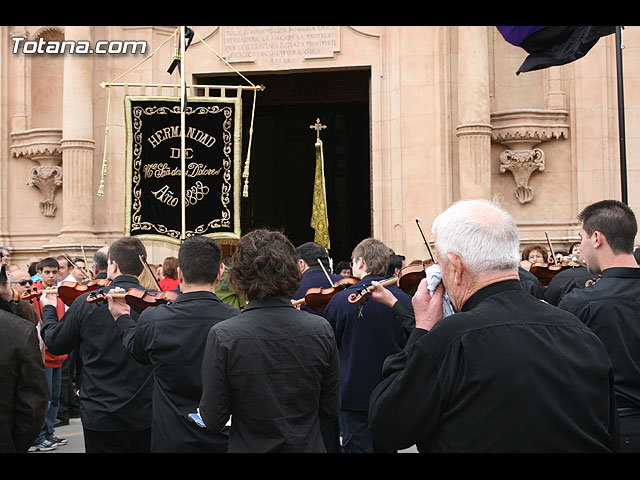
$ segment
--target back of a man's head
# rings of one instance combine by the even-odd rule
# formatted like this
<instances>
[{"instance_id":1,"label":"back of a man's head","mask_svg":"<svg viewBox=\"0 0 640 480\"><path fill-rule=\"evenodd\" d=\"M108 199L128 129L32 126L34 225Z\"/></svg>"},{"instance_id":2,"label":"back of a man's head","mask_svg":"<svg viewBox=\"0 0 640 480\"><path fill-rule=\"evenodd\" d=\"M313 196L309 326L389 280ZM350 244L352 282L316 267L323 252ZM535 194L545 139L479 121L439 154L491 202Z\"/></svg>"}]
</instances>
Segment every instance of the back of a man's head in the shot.
<instances>
[{"instance_id":1,"label":"back of a man's head","mask_svg":"<svg viewBox=\"0 0 640 480\"><path fill-rule=\"evenodd\" d=\"M316 242L306 242L295 248L299 259L304 260L306 264L310 267L319 265L318 260L322 261L325 268L329 265L329 261L327 252L325 248Z\"/></svg>"},{"instance_id":2,"label":"back of a man's head","mask_svg":"<svg viewBox=\"0 0 640 480\"><path fill-rule=\"evenodd\" d=\"M603 200L594 203L584 208L577 218L582 222L582 227L590 237L597 231L601 232L605 237L614 254L633 254L635 236L637 233L637 222L633 211L625 204L616 200Z\"/></svg>"},{"instance_id":3,"label":"back of a man's head","mask_svg":"<svg viewBox=\"0 0 640 480\"><path fill-rule=\"evenodd\" d=\"M203 236L194 236L186 238L180 247L178 255L178 263L183 276L186 283L202 285L207 285L214 284L220 267L222 255L222 250L219 244L211 238Z\"/></svg>"},{"instance_id":4,"label":"back of a man's head","mask_svg":"<svg viewBox=\"0 0 640 480\"><path fill-rule=\"evenodd\" d=\"M111 244L108 251L108 257L111 262L115 261L118 265L120 273L135 276L139 276L144 267L140 259L141 255L146 261L146 249L142 242L137 237L123 237Z\"/></svg>"},{"instance_id":5,"label":"back of a man's head","mask_svg":"<svg viewBox=\"0 0 640 480\"><path fill-rule=\"evenodd\" d=\"M454 253L462 259L466 267L475 275L499 271L517 269L520 261L519 246L519 236L517 224L509 214L495 203L487 200L470 200L456 202L434 220L432 230L435 235L435 242L436 250L442 261L446 261L447 254Z\"/></svg>"}]
</instances>

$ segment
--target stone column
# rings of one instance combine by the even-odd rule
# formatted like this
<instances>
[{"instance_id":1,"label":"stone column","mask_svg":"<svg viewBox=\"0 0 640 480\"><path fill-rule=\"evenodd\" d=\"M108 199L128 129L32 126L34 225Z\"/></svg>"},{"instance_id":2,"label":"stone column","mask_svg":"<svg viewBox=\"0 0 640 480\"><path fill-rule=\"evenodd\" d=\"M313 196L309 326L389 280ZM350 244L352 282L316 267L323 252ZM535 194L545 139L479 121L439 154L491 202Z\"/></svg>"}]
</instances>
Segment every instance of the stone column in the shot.
<instances>
[{"instance_id":1,"label":"stone column","mask_svg":"<svg viewBox=\"0 0 640 480\"><path fill-rule=\"evenodd\" d=\"M95 238L93 220L93 198L95 194L93 187L93 168L95 143L93 137L93 56L88 54L65 54L64 62L63 113L63 128L61 144L64 185L62 190L63 204L63 223L59 237L53 240L56 243L81 243ZM65 40L80 41L91 41L91 26L65 26Z\"/></svg>"},{"instance_id":2,"label":"stone column","mask_svg":"<svg viewBox=\"0 0 640 480\"><path fill-rule=\"evenodd\" d=\"M459 199L491 198L491 134L489 89L488 26L460 26L458 30L458 123L456 133L459 139Z\"/></svg>"}]
</instances>

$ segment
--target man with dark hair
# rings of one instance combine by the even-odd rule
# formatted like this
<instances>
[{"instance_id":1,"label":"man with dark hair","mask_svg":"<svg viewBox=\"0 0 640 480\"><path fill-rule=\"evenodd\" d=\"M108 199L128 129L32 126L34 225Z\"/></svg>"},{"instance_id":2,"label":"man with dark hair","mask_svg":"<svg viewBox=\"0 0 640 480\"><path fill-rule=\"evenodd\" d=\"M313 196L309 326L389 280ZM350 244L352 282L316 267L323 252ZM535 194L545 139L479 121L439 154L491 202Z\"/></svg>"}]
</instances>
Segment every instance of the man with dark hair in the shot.
<instances>
[{"instance_id":1,"label":"man with dark hair","mask_svg":"<svg viewBox=\"0 0 640 480\"><path fill-rule=\"evenodd\" d=\"M327 250L319 244L315 242L306 242L296 248L298 259L298 263L302 276L299 286L292 298L296 300L304 298L307 291L312 288L331 288L336 283L344 279L342 276L331 273L330 264ZM311 313L317 313L305 304L301 304L300 308Z\"/></svg>"},{"instance_id":2,"label":"man with dark hair","mask_svg":"<svg viewBox=\"0 0 640 480\"><path fill-rule=\"evenodd\" d=\"M103 452L107 453L126 452L150 452L151 398L152 376L151 367L138 364L123 346L116 326L106 304L87 302L88 292L78 297L59 322L55 314L55 297L45 294L39 299L43 305L43 318L42 335L44 341L53 354L69 353L78 346L82 365L79 397L86 453ZM146 249L140 240L134 237L124 237L112 243L108 253L107 278L111 280L111 285L98 290L103 292L107 289L118 287L126 291L133 288L141 288L137 278L143 267L139 255L146 257ZM134 311L131 317L138 318Z\"/></svg>"},{"instance_id":3,"label":"man with dark hair","mask_svg":"<svg viewBox=\"0 0 640 480\"><path fill-rule=\"evenodd\" d=\"M576 315L598 336L609 352L615 375L615 387L623 452L640 452L640 352L637 347L640 343L640 269L633 254L634 242L637 231L636 219L632 210L622 202L611 200L602 200L586 207L577 217L581 222L580 236L581 240L580 249L590 273L601 275L598 280L586 288L575 289L561 299L558 307Z\"/></svg>"},{"instance_id":4,"label":"man with dark hair","mask_svg":"<svg viewBox=\"0 0 640 480\"><path fill-rule=\"evenodd\" d=\"M335 340L330 325L321 317L297 309L290 303L301 276L294 247L283 233L260 229L249 233L241 238L233 255L230 281L249 301L245 309L235 317L214 325L208 333L202 367L202 396L199 407L201 416L210 431L219 432L231 418L228 452L326 452L319 421L336 419L339 408L339 369Z\"/></svg>"},{"instance_id":5,"label":"man with dark hair","mask_svg":"<svg viewBox=\"0 0 640 480\"><path fill-rule=\"evenodd\" d=\"M382 447L373 441L368 426L369 397L373 389L382 379L382 366L386 357L402 351L408 338L408 332L389 306L367 299L358 304L350 303L349 296L354 293L358 293L372 285L374 281L380 282L386 278L391 251L383 242L373 238L368 238L361 241L352 251L352 268L354 276L361 280L348 288L335 294L325 309L324 316L333 328L338 346L341 371L341 409L339 420L343 453L380 453L392 451ZM394 285L388 288L407 309L411 309L411 297Z\"/></svg>"},{"instance_id":6,"label":"man with dark hair","mask_svg":"<svg viewBox=\"0 0 640 480\"><path fill-rule=\"evenodd\" d=\"M142 364L151 365L154 373L151 452L208 453L226 453L228 438L228 429L216 433L197 426L187 415L196 412L202 392L200 372L207 333L211 327L221 321L239 314L239 310L222 302L214 292L221 273L221 247L212 239L202 235L186 238L179 249L177 273L181 294L173 303L145 309L136 323L130 316L130 308L124 301L108 297L109 308L116 322L123 344L135 359Z\"/></svg>"}]
</instances>

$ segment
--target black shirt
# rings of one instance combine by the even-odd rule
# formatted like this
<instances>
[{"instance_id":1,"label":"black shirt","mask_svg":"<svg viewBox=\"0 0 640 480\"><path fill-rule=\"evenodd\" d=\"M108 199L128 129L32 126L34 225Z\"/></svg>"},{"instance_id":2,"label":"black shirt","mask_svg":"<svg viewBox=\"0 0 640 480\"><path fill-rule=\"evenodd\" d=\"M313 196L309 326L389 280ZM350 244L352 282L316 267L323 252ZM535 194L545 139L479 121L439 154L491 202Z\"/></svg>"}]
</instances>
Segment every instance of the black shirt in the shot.
<instances>
[{"instance_id":1,"label":"black shirt","mask_svg":"<svg viewBox=\"0 0 640 480\"><path fill-rule=\"evenodd\" d=\"M604 270L599 280L590 286L582 289L575 289L561 300L559 307L572 313L582 320L601 340L607 349L613 364L615 374L617 406L626 408L633 407L640 410L640 268L626 267L616 267Z\"/></svg>"},{"instance_id":2,"label":"black shirt","mask_svg":"<svg viewBox=\"0 0 640 480\"><path fill-rule=\"evenodd\" d=\"M372 393L369 417L371 431L376 442L389 448L403 449L415 444L420 452L606 452L618 449L619 437L613 389L612 367L606 351L598 338L575 317L536 298L524 291L516 279L490 285L473 294L460 312L442 319L432 330L414 329L404 351L387 359L383 369L384 379Z\"/></svg>"},{"instance_id":3,"label":"black shirt","mask_svg":"<svg viewBox=\"0 0 640 480\"><path fill-rule=\"evenodd\" d=\"M58 323L55 307L48 305L43 307L43 322L41 334L50 352L55 355L68 354L78 346L82 365L79 397L82 423L86 429L100 431L137 431L151 428L151 400L152 372L151 367L137 363L123 346L114 320L105 303L90 303L86 301L87 293L78 297ZM109 286L97 290L107 292L112 288L121 286L125 291L131 288L142 288L135 276L121 275L113 280ZM138 318L134 311L133 317Z\"/></svg>"},{"instance_id":4,"label":"black shirt","mask_svg":"<svg viewBox=\"0 0 640 480\"><path fill-rule=\"evenodd\" d=\"M124 344L138 362L152 365L154 370L153 405L151 447L152 452L227 452L228 432L217 434L198 426L188 418L188 414L196 412L202 392L200 372L207 334L213 325L240 313L238 309L224 303L213 293L208 291L195 291L181 294L173 303L145 309L136 323L130 316L124 315L118 318L117 322Z\"/></svg>"}]
</instances>

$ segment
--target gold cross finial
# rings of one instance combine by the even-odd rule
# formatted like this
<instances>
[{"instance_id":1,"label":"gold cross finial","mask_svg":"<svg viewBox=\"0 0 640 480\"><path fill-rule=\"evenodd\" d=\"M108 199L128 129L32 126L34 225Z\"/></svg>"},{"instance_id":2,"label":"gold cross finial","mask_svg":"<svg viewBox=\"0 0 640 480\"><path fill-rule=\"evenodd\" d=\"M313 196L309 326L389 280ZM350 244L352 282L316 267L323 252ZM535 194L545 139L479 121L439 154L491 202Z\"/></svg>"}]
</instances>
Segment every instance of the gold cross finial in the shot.
<instances>
[{"instance_id":1,"label":"gold cross finial","mask_svg":"<svg viewBox=\"0 0 640 480\"><path fill-rule=\"evenodd\" d=\"M321 140L320 139L320 130L323 129L327 128L326 126L321 124L319 119L318 117L315 124L310 126L311 129L315 129L317 132L317 141Z\"/></svg>"}]
</instances>

